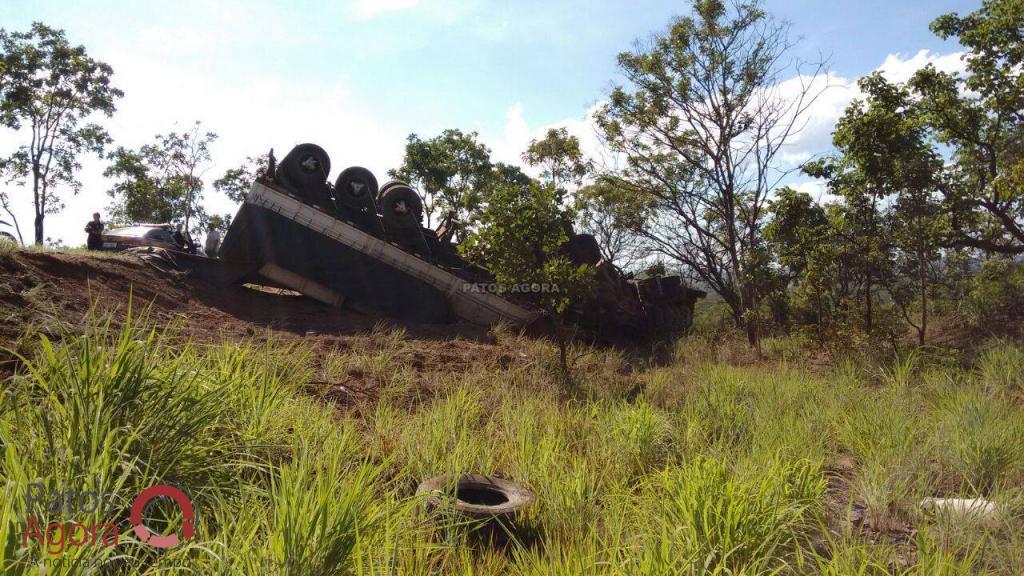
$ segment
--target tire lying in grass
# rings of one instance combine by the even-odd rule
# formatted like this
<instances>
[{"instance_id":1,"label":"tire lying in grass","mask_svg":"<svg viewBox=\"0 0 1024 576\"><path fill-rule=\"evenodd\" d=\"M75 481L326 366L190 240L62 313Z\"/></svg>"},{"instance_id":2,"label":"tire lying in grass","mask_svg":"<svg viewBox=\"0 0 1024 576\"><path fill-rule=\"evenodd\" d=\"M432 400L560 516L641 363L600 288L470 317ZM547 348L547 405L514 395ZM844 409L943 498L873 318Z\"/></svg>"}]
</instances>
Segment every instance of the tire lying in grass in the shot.
<instances>
[{"instance_id":1,"label":"tire lying in grass","mask_svg":"<svg viewBox=\"0 0 1024 576\"><path fill-rule=\"evenodd\" d=\"M426 500L426 508L430 510L454 507L455 511L465 516L477 519L487 519L510 516L516 512L530 505L536 498L535 494L525 487L504 479L481 475L469 474L456 478L450 475L438 476L422 482L417 489L416 495L429 495ZM453 486L455 490L455 500L450 497Z\"/></svg>"}]
</instances>

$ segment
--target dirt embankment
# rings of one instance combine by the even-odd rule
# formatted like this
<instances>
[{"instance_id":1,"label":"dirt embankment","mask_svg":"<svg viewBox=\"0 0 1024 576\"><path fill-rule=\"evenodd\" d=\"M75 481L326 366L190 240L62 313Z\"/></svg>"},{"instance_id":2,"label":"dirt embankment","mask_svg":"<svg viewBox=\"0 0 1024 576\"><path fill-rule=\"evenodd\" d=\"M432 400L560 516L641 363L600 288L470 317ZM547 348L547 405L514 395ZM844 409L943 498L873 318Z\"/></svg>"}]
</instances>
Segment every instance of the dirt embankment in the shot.
<instances>
[{"instance_id":1,"label":"dirt embankment","mask_svg":"<svg viewBox=\"0 0 1024 576\"><path fill-rule=\"evenodd\" d=\"M222 287L184 273L164 274L134 256L51 252L17 251L0 256L0 341L10 342L30 328L52 331L81 323L92 310L121 316L128 310L129 301L135 309L149 308L154 320L172 322L196 340L209 341L225 338L257 336L271 330L281 337L311 339L324 344L367 333L380 322L404 328L410 338L439 343L454 340L484 344L490 340L485 329L465 324L441 325L404 325L385 318L361 314L342 308L330 307L288 291L238 286Z\"/></svg>"}]
</instances>

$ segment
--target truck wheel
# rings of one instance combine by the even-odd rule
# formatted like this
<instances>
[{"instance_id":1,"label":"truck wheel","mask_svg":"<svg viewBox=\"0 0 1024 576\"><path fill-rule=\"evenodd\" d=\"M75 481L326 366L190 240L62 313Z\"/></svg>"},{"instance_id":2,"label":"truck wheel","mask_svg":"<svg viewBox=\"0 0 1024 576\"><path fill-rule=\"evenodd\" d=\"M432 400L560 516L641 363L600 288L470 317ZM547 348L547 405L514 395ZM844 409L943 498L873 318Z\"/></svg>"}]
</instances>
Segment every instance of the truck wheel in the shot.
<instances>
[{"instance_id":1,"label":"truck wheel","mask_svg":"<svg viewBox=\"0 0 1024 576\"><path fill-rule=\"evenodd\" d=\"M400 183L385 187L381 193L378 204L387 230L409 230L419 228L422 219L423 209L422 199L410 186Z\"/></svg>"},{"instance_id":2,"label":"truck wheel","mask_svg":"<svg viewBox=\"0 0 1024 576\"><path fill-rule=\"evenodd\" d=\"M370 170L362 167L354 166L346 169L339 174L335 184L335 199L338 204L343 203L350 206L372 207L378 192L378 185L376 179Z\"/></svg>"},{"instance_id":3,"label":"truck wheel","mask_svg":"<svg viewBox=\"0 0 1024 576\"><path fill-rule=\"evenodd\" d=\"M325 150L316 144L306 143L294 147L278 164L276 178L290 184L295 187L301 192L314 191L323 187L330 170L330 159Z\"/></svg>"},{"instance_id":4,"label":"truck wheel","mask_svg":"<svg viewBox=\"0 0 1024 576\"><path fill-rule=\"evenodd\" d=\"M17 240L12 234L5 232L0 232L0 242L4 242L8 241L17 244Z\"/></svg>"},{"instance_id":5,"label":"truck wheel","mask_svg":"<svg viewBox=\"0 0 1024 576\"><path fill-rule=\"evenodd\" d=\"M408 186L408 184L402 181L396 180L389 180L380 186L377 198L378 198L378 203L385 193L389 189L400 185L404 186Z\"/></svg>"}]
</instances>

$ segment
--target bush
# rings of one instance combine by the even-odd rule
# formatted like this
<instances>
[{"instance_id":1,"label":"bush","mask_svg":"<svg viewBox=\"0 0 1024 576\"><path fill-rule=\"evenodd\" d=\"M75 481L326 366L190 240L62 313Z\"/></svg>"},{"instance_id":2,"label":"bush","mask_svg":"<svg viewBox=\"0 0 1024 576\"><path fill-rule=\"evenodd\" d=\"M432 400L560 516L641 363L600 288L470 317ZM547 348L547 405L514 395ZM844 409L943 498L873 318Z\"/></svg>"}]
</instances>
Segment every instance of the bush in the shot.
<instances>
[{"instance_id":1,"label":"bush","mask_svg":"<svg viewBox=\"0 0 1024 576\"><path fill-rule=\"evenodd\" d=\"M1024 317L1024 265L1005 259L995 259L984 262L980 271L970 282L964 309L965 318L970 327L996 334L1019 334Z\"/></svg>"}]
</instances>

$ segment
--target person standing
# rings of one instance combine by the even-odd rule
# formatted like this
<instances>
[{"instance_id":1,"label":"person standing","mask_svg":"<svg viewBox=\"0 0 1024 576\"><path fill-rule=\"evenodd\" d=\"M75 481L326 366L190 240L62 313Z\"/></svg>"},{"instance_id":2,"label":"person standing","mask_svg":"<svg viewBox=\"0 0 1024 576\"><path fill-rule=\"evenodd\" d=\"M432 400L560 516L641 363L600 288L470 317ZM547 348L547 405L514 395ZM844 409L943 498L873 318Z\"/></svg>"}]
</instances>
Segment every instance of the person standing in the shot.
<instances>
[{"instance_id":1,"label":"person standing","mask_svg":"<svg viewBox=\"0 0 1024 576\"><path fill-rule=\"evenodd\" d=\"M219 247L221 236L219 231L213 224L209 225L204 247L207 257L216 258Z\"/></svg>"},{"instance_id":2,"label":"person standing","mask_svg":"<svg viewBox=\"0 0 1024 576\"><path fill-rule=\"evenodd\" d=\"M175 232L173 234L173 239L178 248L183 251L185 250L187 245L185 237L183 231L183 226L180 222L176 226Z\"/></svg>"},{"instance_id":3,"label":"person standing","mask_svg":"<svg viewBox=\"0 0 1024 576\"><path fill-rule=\"evenodd\" d=\"M100 250L102 246L102 233L104 229L104 225L101 220L99 213L94 213L92 221L89 221L85 227L85 231L87 234L87 248L90 250Z\"/></svg>"}]
</instances>

